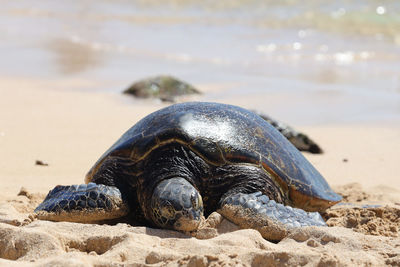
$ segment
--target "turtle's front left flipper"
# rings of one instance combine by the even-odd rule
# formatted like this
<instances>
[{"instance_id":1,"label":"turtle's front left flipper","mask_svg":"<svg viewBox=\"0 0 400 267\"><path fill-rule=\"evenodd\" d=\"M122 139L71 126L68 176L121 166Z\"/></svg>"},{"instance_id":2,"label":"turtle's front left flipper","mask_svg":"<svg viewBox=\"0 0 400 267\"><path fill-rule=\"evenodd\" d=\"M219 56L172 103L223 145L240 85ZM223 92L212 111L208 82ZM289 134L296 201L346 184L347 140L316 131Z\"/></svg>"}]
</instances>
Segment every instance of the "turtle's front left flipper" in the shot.
<instances>
[{"instance_id":1,"label":"turtle's front left flipper","mask_svg":"<svg viewBox=\"0 0 400 267\"><path fill-rule=\"evenodd\" d=\"M268 197L260 192L255 192L257 193L247 194L239 193L228 196L222 200L218 212L228 219L242 228L250 228L258 230L265 239L279 241L285 237L291 229L304 226L326 226L326 223L318 212L307 212L303 210L286 206L269 199Z\"/></svg>"},{"instance_id":2,"label":"turtle's front left flipper","mask_svg":"<svg viewBox=\"0 0 400 267\"><path fill-rule=\"evenodd\" d=\"M113 186L108 186L100 184L90 183L86 184L65 186L57 186L52 190L48 194L44 200L35 210L39 219L55 221L67 221L89 223L105 221L125 216L129 211L127 203L123 200L119 189Z\"/></svg>"}]
</instances>

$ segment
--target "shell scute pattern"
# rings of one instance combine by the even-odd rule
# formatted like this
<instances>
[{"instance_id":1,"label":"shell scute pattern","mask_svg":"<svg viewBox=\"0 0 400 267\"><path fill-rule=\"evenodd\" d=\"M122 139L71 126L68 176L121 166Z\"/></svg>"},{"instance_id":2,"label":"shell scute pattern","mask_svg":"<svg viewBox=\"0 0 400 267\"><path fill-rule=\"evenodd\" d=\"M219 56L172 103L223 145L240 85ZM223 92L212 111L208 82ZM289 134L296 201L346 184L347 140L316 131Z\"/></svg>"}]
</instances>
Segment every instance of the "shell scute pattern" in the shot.
<instances>
[{"instance_id":1,"label":"shell scute pattern","mask_svg":"<svg viewBox=\"0 0 400 267\"><path fill-rule=\"evenodd\" d=\"M227 162L223 156L223 152L221 148L220 148L218 144L207 138L196 138L190 143L189 147L194 151L195 151L200 154L204 155L208 155L208 157L206 161L214 165L221 165Z\"/></svg>"}]
</instances>

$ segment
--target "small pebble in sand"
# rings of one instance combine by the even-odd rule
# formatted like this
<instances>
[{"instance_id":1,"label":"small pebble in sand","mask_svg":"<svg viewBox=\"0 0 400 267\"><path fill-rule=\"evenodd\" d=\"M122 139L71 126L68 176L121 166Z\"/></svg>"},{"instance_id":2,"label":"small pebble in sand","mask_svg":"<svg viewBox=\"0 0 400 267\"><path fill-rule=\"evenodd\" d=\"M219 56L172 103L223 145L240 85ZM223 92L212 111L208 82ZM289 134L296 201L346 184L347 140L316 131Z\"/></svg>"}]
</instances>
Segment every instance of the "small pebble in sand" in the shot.
<instances>
[{"instance_id":1,"label":"small pebble in sand","mask_svg":"<svg viewBox=\"0 0 400 267\"><path fill-rule=\"evenodd\" d=\"M35 163L35 165L40 166L49 166L49 164L45 162L40 160L36 160Z\"/></svg>"},{"instance_id":2,"label":"small pebble in sand","mask_svg":"<svg viewBox=\"0 0 400 267\"><path fill-rule=\"evenodd\" d=\"M21 187L21 188L18 194L16 195L21 196L25 196L29 198L30 194L26 188L25 187Z\"/></svg>"}]
</instances>

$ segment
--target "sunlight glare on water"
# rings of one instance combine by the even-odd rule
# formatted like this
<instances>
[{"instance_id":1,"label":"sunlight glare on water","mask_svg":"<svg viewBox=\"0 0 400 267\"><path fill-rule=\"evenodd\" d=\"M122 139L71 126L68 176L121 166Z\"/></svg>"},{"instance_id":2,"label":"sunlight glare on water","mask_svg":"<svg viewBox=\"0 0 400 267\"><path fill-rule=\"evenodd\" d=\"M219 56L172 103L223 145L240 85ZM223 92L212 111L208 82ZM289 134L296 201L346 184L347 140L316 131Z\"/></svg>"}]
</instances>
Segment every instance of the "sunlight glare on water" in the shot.
<instances>
[{"instance_id":1,"label":"sunlight glare on water","mask_svg":"<svg viewBox=\"0 0 400 267\"><path fill-rule=\"evenodd\" d=\"M119 92L134 81L149 76L160 74L171 74L199 86L220 85L223 90L208 93L203 100L230 102L259 109L288 120L317 123L321 122L382 120L400 117L400 1L330 1L314 0L305 2L300 0L268 1L255 0L221 1L136 0L100 1L37 1L34 6L29 0L16 1L0 1L0 37L1 55L0 70L2 75L47 78L80 78L104 81L105 87L95 89Z\"/></svg>"}]
</instances>

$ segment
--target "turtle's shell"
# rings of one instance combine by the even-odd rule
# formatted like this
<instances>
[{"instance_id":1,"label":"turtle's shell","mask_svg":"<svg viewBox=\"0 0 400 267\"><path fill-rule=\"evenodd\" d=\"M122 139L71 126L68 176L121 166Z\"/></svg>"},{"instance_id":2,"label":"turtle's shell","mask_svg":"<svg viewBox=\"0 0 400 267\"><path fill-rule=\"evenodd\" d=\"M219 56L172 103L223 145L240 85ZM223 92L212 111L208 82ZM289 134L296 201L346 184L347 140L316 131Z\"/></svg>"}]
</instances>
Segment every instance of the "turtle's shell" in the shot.
<instances>
[{"instance_id":1,"label":"turtle's shell","mask_svg":"<svg viewBox=\"0 0 400 267\"><path fill-rule=\"evenodd\" d=\"M114 156L129 158L133 161L139 161L146 157L153 150L169 143L177 142L187 146L211 165L219 166L226 164L250 164L258 166L271 174L286 196L295 206L310 210L321 210L341 200L340 196L333 192L325 180L321 175L288 140L269 124L256 114L240 107L218 103L188 102L166 107L147 116L141 120L131 128L109 149L103 155L92 168L87 175L87 183L107 157Z\"/></svg>"}]
</instances>

